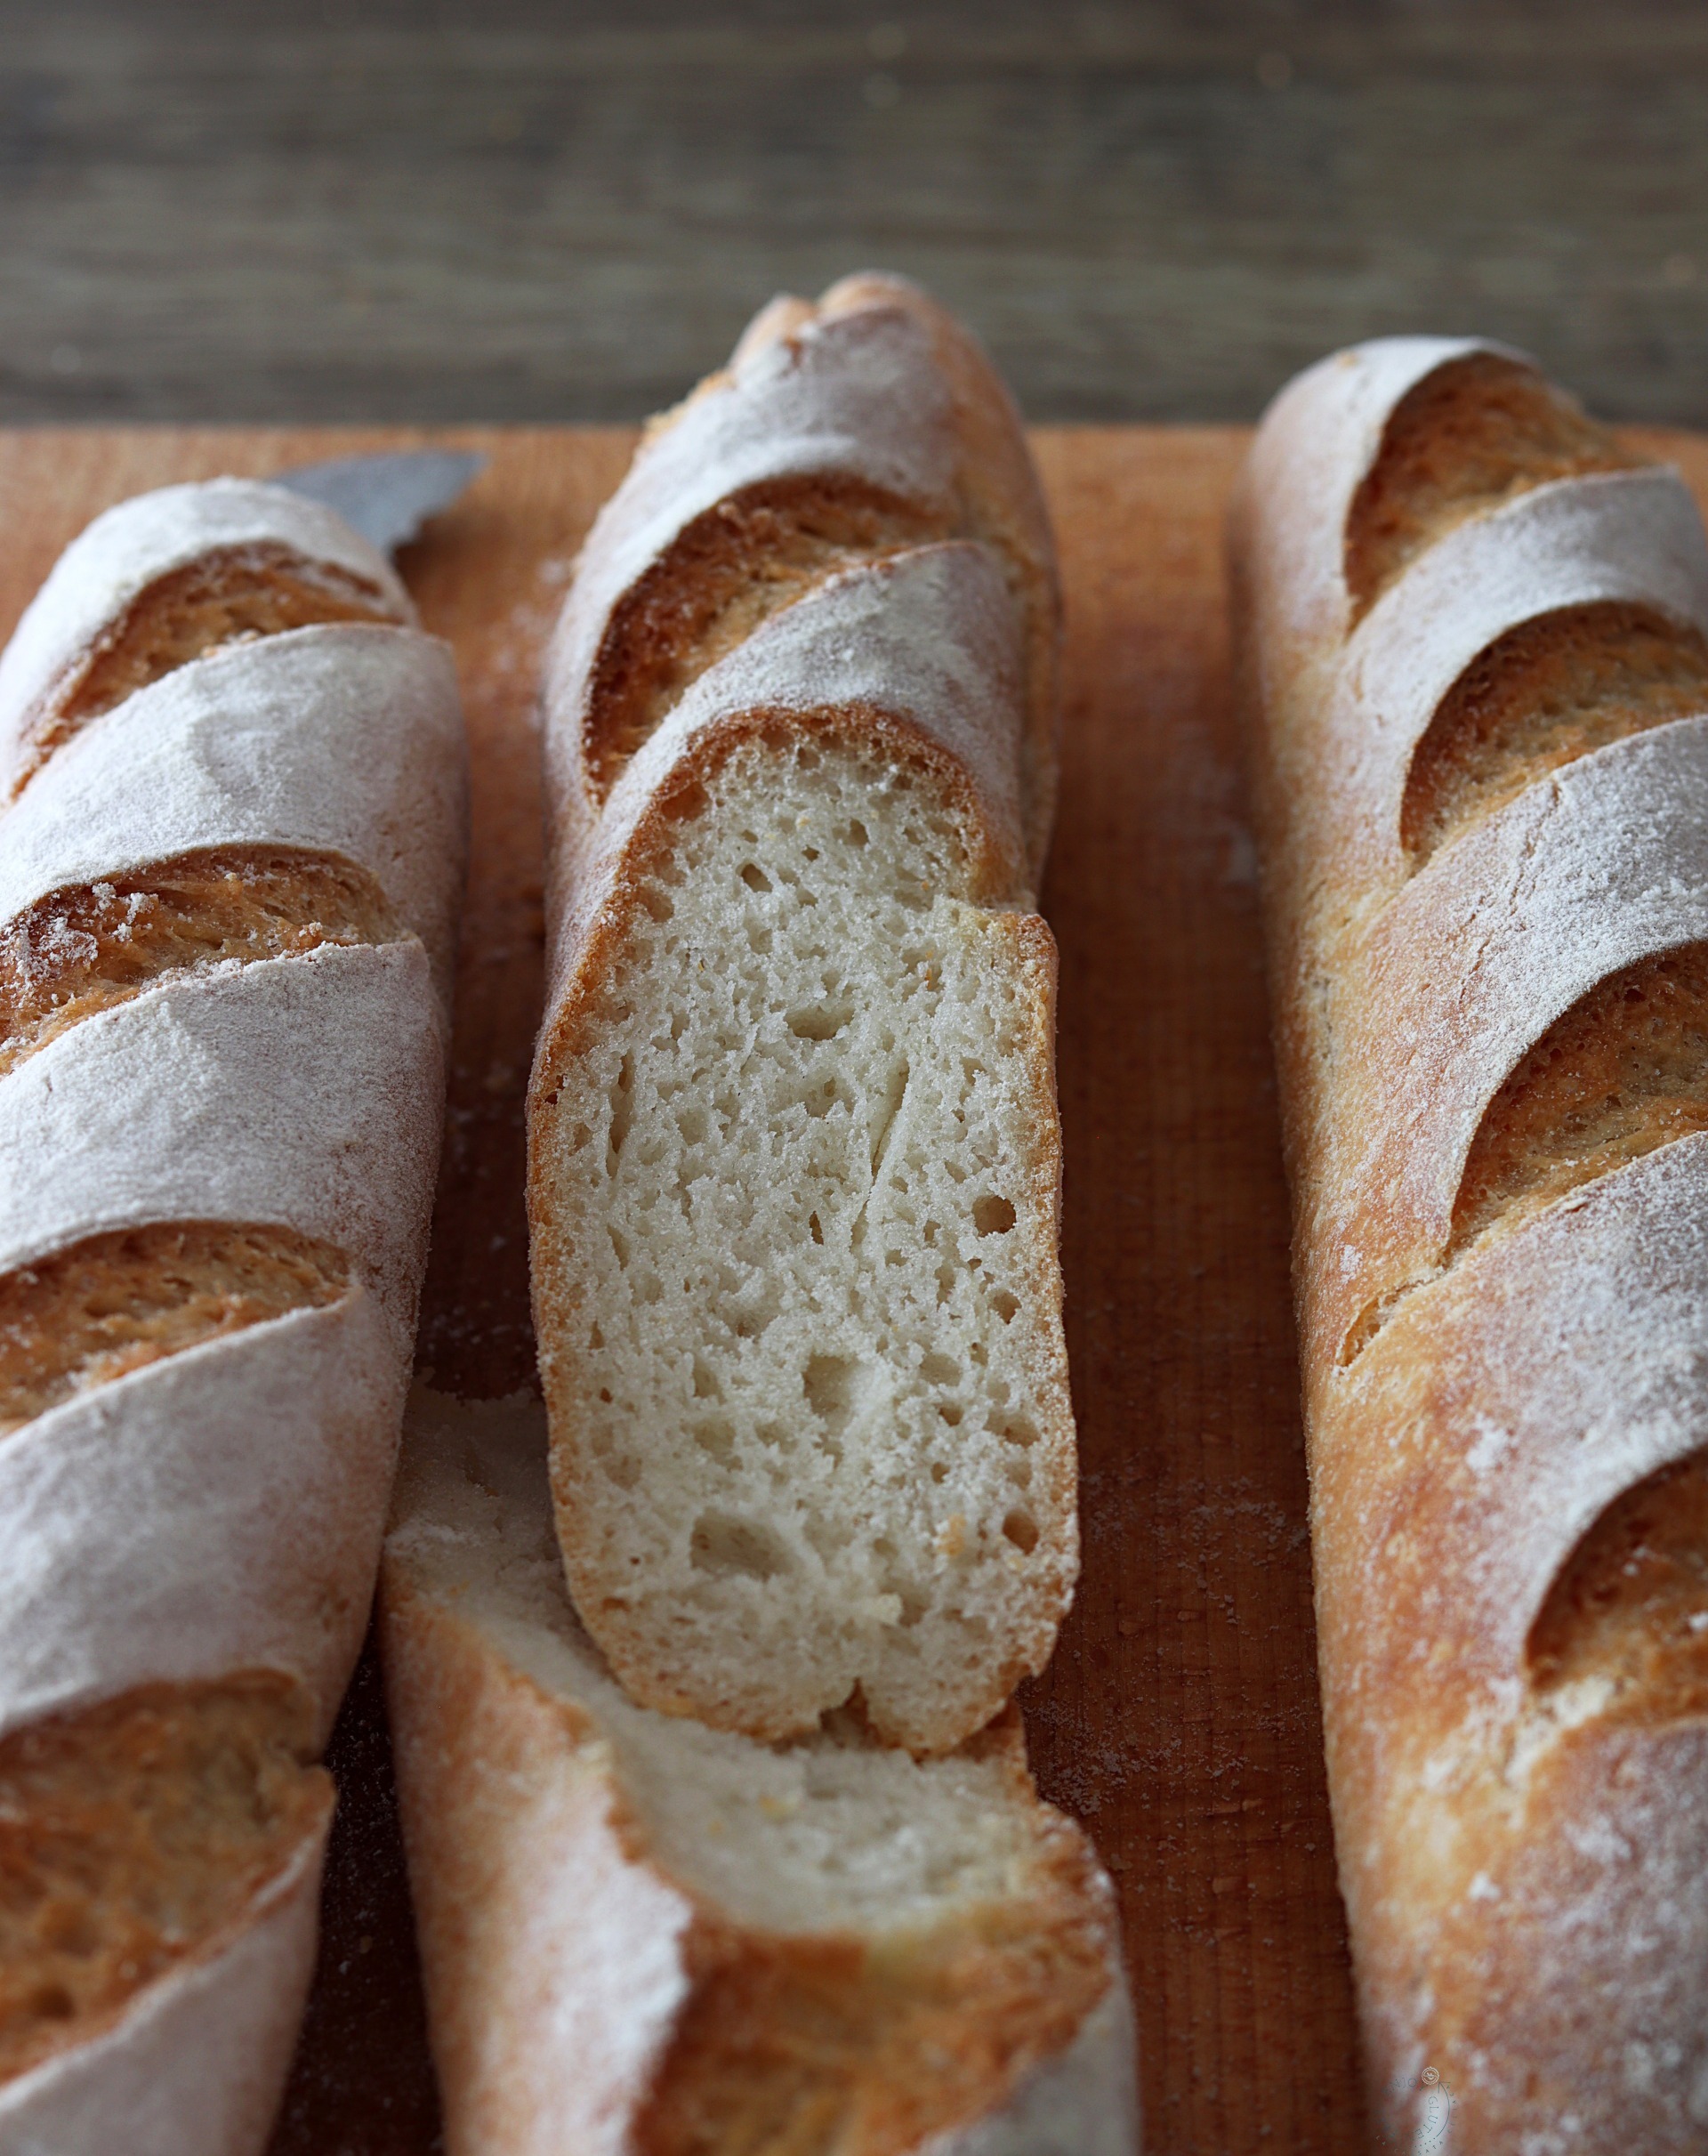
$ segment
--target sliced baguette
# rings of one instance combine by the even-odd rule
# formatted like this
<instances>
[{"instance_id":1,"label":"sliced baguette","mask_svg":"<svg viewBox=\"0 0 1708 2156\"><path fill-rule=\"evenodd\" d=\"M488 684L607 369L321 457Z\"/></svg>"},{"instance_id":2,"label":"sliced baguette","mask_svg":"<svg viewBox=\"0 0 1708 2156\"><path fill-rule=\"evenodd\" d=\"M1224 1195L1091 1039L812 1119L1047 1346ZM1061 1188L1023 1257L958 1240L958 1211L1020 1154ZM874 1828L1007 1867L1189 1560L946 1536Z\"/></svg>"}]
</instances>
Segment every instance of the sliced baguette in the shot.
<instances>
[{"instance_id":1,"label":"sliced baguette","mask_svg":"<svg viewBox=\"0 0 1708 2156\"><path fill-rule=\"evenodd\" d=\"M544 1417L530 1400L464 1405L416 1388L382 1582L383 1643L406 1836L451 2156L675 2156L737 2150L764 2156L1127 2156L1137 2142L1131 2031L1112 1896L1084 1835L1034 1795L1012 1723L951 1757L922 1764L871 1743L851 1724L778 1749L636 1707L611 1678L565 1599L545 1482Z\"/></svg>"},{"instance_id":2,"label":"sliced baguette","mask_svg":"<svg viewBox=\"0 0 1708 2156\"><path fill-rule=\"evenodd\" d=\"M1053 1089L1053 942L1027 903L1018 755L1023 676L1020 627L1002 570L986 548L951 541L836 573L702 674L628 764L559 887L553 986L530 1094L530 1252L561 1544L576 1603L624 1684L641 1701L769 1740L795 1735L856 1697L876 1733L922 1753L949 1750L987 1721L1049 1653L1077 1567L1074 1456L1057 1262L1059 1142Z\"/></svg>"}]
</instances>

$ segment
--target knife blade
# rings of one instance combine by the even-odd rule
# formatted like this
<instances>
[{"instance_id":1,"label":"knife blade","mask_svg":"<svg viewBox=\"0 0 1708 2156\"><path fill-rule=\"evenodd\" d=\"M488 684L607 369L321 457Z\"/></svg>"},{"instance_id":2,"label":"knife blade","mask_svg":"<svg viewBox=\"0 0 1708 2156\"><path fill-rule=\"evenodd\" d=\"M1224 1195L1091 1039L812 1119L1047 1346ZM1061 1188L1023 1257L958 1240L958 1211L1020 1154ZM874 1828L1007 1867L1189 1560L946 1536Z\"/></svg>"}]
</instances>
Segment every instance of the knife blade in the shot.
<instances>
[{"instance_id":1,"label":"knife blade","mask_svg":"<svg viewBox=\"0 0 1708 2156\"><path fill-rule=\"evenodd\" d=\"M482 453L431 448L352 456L300 466L270 475L270 482L332 508L374 545L389 554L416 536L425 520L452 504L490 460Z\"/></svg>"}]
</instances>

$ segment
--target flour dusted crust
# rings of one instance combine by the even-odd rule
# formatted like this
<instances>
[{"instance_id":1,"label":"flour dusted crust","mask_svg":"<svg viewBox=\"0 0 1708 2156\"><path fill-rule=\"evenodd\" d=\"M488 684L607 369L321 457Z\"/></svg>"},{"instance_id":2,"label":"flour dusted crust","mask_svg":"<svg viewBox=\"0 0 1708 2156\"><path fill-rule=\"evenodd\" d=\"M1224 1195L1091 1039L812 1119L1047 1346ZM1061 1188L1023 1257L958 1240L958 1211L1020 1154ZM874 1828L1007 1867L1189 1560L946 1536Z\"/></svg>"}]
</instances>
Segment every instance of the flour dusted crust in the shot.
<instances>
[{"instance_id":1,"label":"flour dusted crust","mask_svg":"<svg viewBox=\"0 0 1708 2156\"><path fill-rule=\"evenodd\" d=\"M1322 1133L1328 1187L1317 1231L1339 1243L1339 1265L1312 1281L1311 1322L1344 1337L1363 1311L1431 1275L1446 1256L1454 1208L1471 1143L1498 1088L1550 1024L1598 982L1638 959L1708 938L1704 833L1708 828L1708 715L1662 727L1572 763L1432 860L1401 890L1346 965L1336 1120Z\"/></svg>"},{"instance_id":2,"label":"flour dusted crust","mask_svg":"<svg viewBox=\"0 0 1708 2156\"><path fill-rule=\"evenodd\" d=\"M709 377L680 407L654 422L629 472L591 531L552 646L545 690L552 746L548 766L560 804L572 787L597 803L606 789L589 730L595 722L600 660L617 610L698 521L777 481L855 481L907 513L915 539L976 537L995 548L1023 617L1027 719L1018 753L1026 836L1035 877L1045 852L1055 803L1059 619L1052 544L1040 490L1008 392L967 332L915 285L869 272L842 280L816 304L780 300L752 323L727 371Z\"/></svg>"},{"instance_id":3,"label":"flour dusted crust","mask_svg":"<svg viewBox=\"0 0 1708 2156\"><path fill-rule=\"evenodd\" d=\"M309 1819L241 1914L128 1995L113 2021L71 2020L34 2042L44 2061L0 2084L0 2147L61 2155L110 2147L258 2156L270 2132L310 1976L329 1796L317 1805L301 1746L324 1743L359 1644L372 1592L410 1361L440 1132L450 973L465 838L464 747L449 654L422 633L391 568L328 512L269 487L223 480L142 497L102 517L62 559L0 663L0 725L23 788L0 826L0 924L12 932L8 961L44 1011L60 1004L58 965L85 986L45 1041L0 1076L0 1291L13 1369L29 1369L44 1279L117 1362L74 1366L45 1410L0 1433L0 1736L28 1745L45 1727L72 1772L89 1719L132 1699L191 1714L207 1687L262 1684L253 1712L286 1748L274 1772ZM40 721L173 575L203 612L161 618L92 705L57 729ZM224 1226L280 1283L258 1320L216 1271ZM234 898L198 946L194 899L161 912L150 890L246 889L257 874L249 915ZM200 1293L211 1332L150 1334L149 1311ZM278 905L295 941L233 942L230 920L264 923ZM267 628L271 578L297 613L316 626ZM316 925L317 892L355 894L334 931ZM219 1864L217 1854L163 1848L150 1861ZM183 1803L219 1802L217 1779Z\"/></svg>"},{"instance_id":4,"label":"flour dusted crust","mask_svg":"<svg viewBox=\"0 0 1708 2156\"><path fill-rule=\"evenodd\" d=\"M324 1742L366 1626L374 1561L371 1524L389 1498L404 1382L395 1329L372 1291L354 1283L338 1304L291 1315L162 1360L80 1395L0 1441L0 1635L8 1646L0 1677L0 1733L147 1682L208 1679L231 1669L272 1667L300 1677L315 1700Z\"/></svg>"},{"instance_id":5,"label":"flour dusted crust","mask_svg":"<svg viewBox=\"0 0 1708 2156\"><path fill-rule=\"evenodd\" d=\"M399 1353L410 1342L437 1157L443 1083L442 1028L423 949L413 941L378 947L324 947L303 957L266 961L146 993L61 1035L0 1084L0 1272L93 1234L161 1218L279 1221L350 1253L396 1328Z\"/></svg>"},{"instance_id":6,"label":"flour dusted crust","mask_svg":"<svg viewBox=\"0 0 1708 2156\"><path fill-rule=\"evenodd\" d=\"M1559 1597L1625 1498L1708 1449L1702 1284L1708 1272L1708 1147L1659 1123L1650 1149L1551 1197L1464 1229L1459 1209L1472 1151L1550 1028L1623 968L1708 941L1708 709L1650 723L1637 714L1593 752L1532 771L1516 795L1421 854L1408 852L1402 815L1416 749L1460 681L1509 632L1611 602L1690 639L1708 623L1708 545L1683 482L1607 447L1607 467L1526 483L1516 444L1512 490L1427 540L1360 615L1347 581L1352 511L1405 397L1499 347L1406 338L1338 354L1283 392L1260 432L1231 526L1242 687L1250 721L1295 1243L1330 1787L1374 2093L1390 2134L1422 2132L1430 2087L1452 2096L1451 2148L1685 2152L1708 2126L1708 2047L1699 2005L1708 1979L1708 1732L1688 1643L1639 1609L1618 1637L1589 1630L1619 1584L1605 1573L1584 1603ZM1545 1622L1591 1642L1559 1676L1540 1651ZM1454 438L1444 431L1435 468L1451 472Z\"/></svg>"},{"instance_id":7,"label":"flour dusted crust","mask_svg":"<svg viewBox=\"0 0 1708 2156\"><path fill-rule=\"evenodd\" d=\"M43 698L76 670L130 603L158 579L214 553L277 547L310 565L324 564L371 591L375 610L408 626L416 619L413 603L388 561L325 505L263 482L228 478L157 489L120 504L95 520L60 557L0 657L0 785L9 793L19 773L23 724Z\"/></svg>"},{"instance_id":8,"label":"flour dusted crust","mask_svg":"<svg viewBox=\"0 0 1708 2156\"><path fill-rule=\"evenodd\" d=\"M121 2147L131 2156L261 2156L268 2143L313 1971L321 1877L331 1805L288 1866L257 1894L246 1923L140 1993L114 2025L0 2087L0 2146L7 2156L74 2156Z\"/></svg>"},{"instance_id":9,"label":"flour dusted crust","mask_svg":"<svg viewBox=\"0 0 1708 2156\"><path fill-rule=\"evenodd\" d=\"M201 850L238 846L301 848L338 855L369 871L407 928L425 944L447 1005L455 952L456 892L445 867L463 852L462 715L448 649L413 631L327 624L223 648L164 677L85 727L48 761L8 814L0 857L0 923L12 919L42 897Z\"/></svg>"},{"instance_id":10,"label":"flour dusted crust","mask_svg":"<svg viewBox=\"0 0 1708 2156\"><path fill-rule=\"evenodd\" d=\"M527 1399L466 1406L417 1389L381 1589L388 1697L448 2139L459 2156L542 2156L569 2144L586 2156L668 2156L687 2115L728 2089L730 2070L761 2090L838 2025L860 2030L865 1970L882 1966L886 1990L902 1990L938 1940L975 1933L1006 1952L1023 1990L1007 2000L976 1954L932 2031L930 2071L909 2043L848 2037L795 2083L794 2106L765 2112L776 2135L818 2129L853 2156L1128 2156L1138 2145L1130 2009L1120 1972L1112 1898L1078 1833L1037 1802L1018 1756L1000 1742L926 1766L850 1739L775 1749L634 1707L612 1683L564 1598L544 1478L544 1417ZM821 2034L748 2027L744 1998L780 1981L805 1985L820 2002ZM904 2062L919 2079L889 2088L885 2061Z\"/></svg>"},{"instance_id":11,"label":"flour dusted crust","mask_svg":"<svg viewBox=\"0 0 1708 2156\"><path fill-rule=\"evenodd\" d=\"M621 895L629 862L657 822L657 805L709 744L760 714L787 714L810 722L818 713L848 712L898 728L916 756L929 760L963 790L972 888L990 900L1019 900L1026 892L1019 771L1012 723L1023 660L1004 583L985 549L954 541L904 551L879 563L840 572L759 628L737 651L704 674L622 772L600 815L589 816L582 802L574 737L548 727L544 746L552 803L547 1005L564 998L597 915Z\"/></svg>"}]
</instances>

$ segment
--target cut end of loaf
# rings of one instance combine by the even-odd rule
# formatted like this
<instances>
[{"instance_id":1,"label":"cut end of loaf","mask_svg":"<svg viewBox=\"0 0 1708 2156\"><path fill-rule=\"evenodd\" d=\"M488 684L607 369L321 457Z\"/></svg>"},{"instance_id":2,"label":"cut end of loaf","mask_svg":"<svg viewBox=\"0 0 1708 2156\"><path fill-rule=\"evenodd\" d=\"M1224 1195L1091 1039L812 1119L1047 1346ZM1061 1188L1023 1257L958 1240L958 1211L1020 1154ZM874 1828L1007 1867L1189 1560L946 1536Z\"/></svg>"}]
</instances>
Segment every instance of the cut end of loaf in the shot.
<instances>
[{"instance_id":1,"label":"cut end of loaf","mask_svg":"<svg viewBox=\"0 0 1708 2156\"><path fill-rule=\"evenodd\" d=\"M214 1223L166 1223L97 1235L0 1277L0 1436L86 1391L160 1360L299 1310L328 1306L349 1291L349 1266L339 1251L285 1227Z\"/></svg>"},{"instance_id":2,"label":"cut end of loaf","mask_svg":"<svg viewBox=\"0 0 1708 2156\"><path fill-rule=\"evenodd\" d=\"M217 967L304 953L325 944L379 944L399 941L405 933L372 876L347 860L301 851L246 847L186 855L87 886L53 892L0 929L0 1077L75 1024L170 978L203 973Z\"/></svg>"},{"instance_id":3,"label":"cut end of loaf","mask_svg":"<svg viewBox=\"0 0 1708 2156\"><path fill-rule=\"evenodd\" d=\"M951 1757L920 1764L850 1728L774 1747L638 1707L613 1681L565 1598L544 1474L544 1420L531 1400L463 1404L415 1388L381 1597L388 1680L450 2124L479 2119L519 2140L536 2128L546 2101L471 2034L499 1996L516 1997L524 2052L548 2024L579 2104L628 2120L632 2147L656 2156L737 2148L768 2154L833 2147L903 2156L1000 2112L1029 2072L1067 2056L1095 2016L1109 2028L1068 2100L1093 2125L1084 2145L1125 2152L1131 2037L1120 1990L1114 1902L1084 1836L1034 1795L1012 1732L992 1732ZM578 1981L590 1950L590 1879L611 1894L610 1855L565 1839L559 1790L581 1789L591 1773L608 1790L577 1815L608 1820L625 1871L624 1936L601 1945L597 2002ZM649 1907L682 1980L649 2061L625 2066L595 2039L607 2011L628 2031L659 2006L661 1944L636 1912ZM522 1891L537 1924L504 1915L511 1891ZM643 1877L668 1903L640 1900Z\"/></svg>"},{"instance_id":4,"label":"cut end of loaf","mask_svg":"<svg viewBox=\"0 0 1708 2156\"><path fill-rule=\"evenodd\" d=\"M327 1776L308 1764L313 1717L306 1692L283 1677L257 1674L201 1685L149 1687L77 1713L52 1718L0 1741L0 2079L10 2079L101 2032L147 1985L217 1944L240 1924L259 1896L323 1828L333 1797Z\"/></svg>"},{"instance_id":5,"label":"cut end of loaf","mask_svg":"<svg viewBox=\"0 0 1708 2156\"><path fill-rule=\"evenodd\" d=\"M1631 468L1642 463L1530 365L1499 353L1479 350L1449 361L1427 375L1398 401L1388 421L1377 456L1354 496L1345 532L1344 574L1356 622L1414 560L1457 525L1539 485L1586 473Z\"/></svg>"},{"instance_id":6,"label":"cut end of loaf","mask_svg":"<svg viewBox=\"0 0 1708 2156\"><path fill-rule=\"evenodd\" d=\"M222 645L326 622L394 623L397 610L379 588L341 565L310 559L281 544L257 544L237 548L214 548L146 585L25 717L12 787L14 795L60 747L89 722L168 673Z\"/></svg>"},{"instance_id":7,"label":"cut end of loaf","mask_svg":"<svg viewBox=\"0 0 1708 2156\"><path fill-rule=\"evenodd\" d=\"M1076 1572L1073 1450L1055 1251L1059 1144L1052 1086L1053 950L1041 921L969 903L973 875L958 807L934 775L823 724L745 735L699 770L595 936L536 1079L531 1167L536 1320L552 1417L560 1532L576 1604L626 1684L647 1702L769 1739L798 1733L855 1696L882 1737L923 1752L948 1749L988 1719L1049 1651Z\"/></svg>"}]
</instances>

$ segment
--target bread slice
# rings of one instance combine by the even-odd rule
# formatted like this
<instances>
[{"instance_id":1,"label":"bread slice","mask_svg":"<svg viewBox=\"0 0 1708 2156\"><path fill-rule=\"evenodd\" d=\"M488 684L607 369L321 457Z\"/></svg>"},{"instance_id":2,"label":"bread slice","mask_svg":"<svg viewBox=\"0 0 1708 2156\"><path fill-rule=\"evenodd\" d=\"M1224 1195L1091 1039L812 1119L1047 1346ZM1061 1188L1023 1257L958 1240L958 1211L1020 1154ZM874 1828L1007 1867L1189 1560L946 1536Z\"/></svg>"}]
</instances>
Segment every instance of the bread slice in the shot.
<instances>
[{"instance_id":1,"label":"bread slice","mask_svg":"<svg viewBox=\"0 0 1708 2156\"><path fill-rule=\"evenodd\" d=\"M1012 1722L952 1756L924 1764L872 1744L852 1723L776 1749L635 1706L612 1679L565 1599L545 1484L544 1416L529 1398L467 1406L416 1387L381 1585L386 1684L435 2049L452 2156L675 2156L739 2150L753 2156L1127 2156L1137 2142L1131 2028L1111 1891L1084 1835L1034 1794Z\"/></svg>"},{"instance_id":2,"label":"bread slice","mask_svg":"<svg viewBox=\"0 0 1708 2156\"><path fill-rule=\"evenodd\" d=\"M1076 1571L1074 1440L1060 1321L1051 938L1027 905L1017 762L1022 681L1019 630L1001 571L983 547L947 542L841 573L775 616L697 680L621 776L562 897L553 992L530 1097L530 1211L536 1308L564 1561L582 1617L635 1699L766 1740L791 1737L855 1700L878 1735L922 1754L950 1750L998 1712L1020 1678L1046 1659Z\"/></svg>"}]
</instances>

